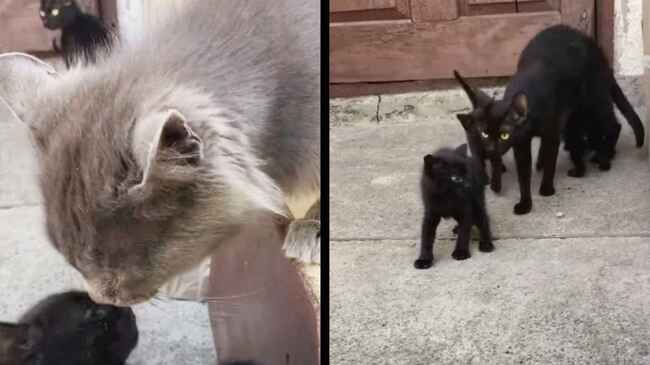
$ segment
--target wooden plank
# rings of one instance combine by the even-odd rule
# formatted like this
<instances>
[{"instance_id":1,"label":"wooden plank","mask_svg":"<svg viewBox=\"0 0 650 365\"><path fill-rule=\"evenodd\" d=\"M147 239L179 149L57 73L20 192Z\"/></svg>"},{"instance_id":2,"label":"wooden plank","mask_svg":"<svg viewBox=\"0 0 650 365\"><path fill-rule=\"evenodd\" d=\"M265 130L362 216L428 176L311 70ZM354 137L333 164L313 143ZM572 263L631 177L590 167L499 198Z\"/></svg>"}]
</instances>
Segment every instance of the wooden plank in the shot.
<instances>
[{"instance_id":1,"label":"wooden plank","mask_svg":"<svg viewBox=\"0 0 650 365\"><path fill-rule=\"evenodd\" d=\"M561 5L562 23L569 25L586 33L594 36L595 25L594 27L595 19L595 7L594 0L562 0Z\"/></svg>"},{"instance_id":2,"label":"wooden plank","mask_svg":"<svg viewBox=\"0 0 650 365\"><path fill-rule=\"evenodd\" d=\"M411 6L412 18L414 22L423 22L447 20L452 20L458 18L460 13L459 14L458 2L455 0L439 0L435 1L429 0L411 0Z\"/></svg>"},{"instance_id":3,"label":"wooden plank","mask_svg":"<svg viewBox=\"0 0 650 365\"><path fill-rule=\"evenodd\" d=\"M561 8L561 0L539 0L535 1L532 1L524 3L520 2L518 6L519 12L529 12L546 11L555 10L559 11Z\"/></svg>"},{"instance_id":4,"label":"wooden plank","mask_svg":"<svg viewBox=\"0 0 650 365\"><path fill-rule=\"evenodd\" d=\"M599 44L609 61L610 65L613 65L614 55L614 0L598 0L596 3L596 37ZM644 5L644 9L649 7Z\"/></svg>"},{"instance_id":5,"label":"wooden plank","mask_svg":"<svg viewBox=\"0 0 650 365\"><path fill-rule=\"evenodd\" d=\"M490 4L509 3L515 3L518 1L516 0L468 0L469 5L482 4ZM540 0L518 0L519 3L534 2L538 1Z\"/></svg>"},{"instance_id":6,"label":"wooden plank","mask_svg":"<svg viewBox=\"0 0 650 365\"><path fill-rule=\"evenodd\" d=\"M409 4L409 0L345 0L333 1L330 5L330 22L344 22L367 21L385 20L408 19L411 17Z\"/></svg>"},{"instance_id":7,"label":"wooden plank","mask_svg":"<svg viewBox=\"0 0 650 365\"><path fill-rule=\"evenodd\" d=\"M503 3L481 4L470 4L468 0L462 0L458 2L460 15L463 16L473 16L495 14L499 14L516 13L516 5L514 2L510 3Z\"/></svg>"},{"instance_id":8,"label":"wooden plank","mask_svg":"<svg viewBox=\"0 0 650 365\"><path fill-rule=\"evenodd\" d=\"M545 12L541 13L506 14L471 17L462 17L454 21L434 23L395 23L330 25L330 82L335 83L418 80L429 79L448 79L453 69L457 69L467 77L505 76L513 74L520 52L528 41L536 34L547 27L560 22L562 17L556 12Z\"/></svg>"}]
</instances>

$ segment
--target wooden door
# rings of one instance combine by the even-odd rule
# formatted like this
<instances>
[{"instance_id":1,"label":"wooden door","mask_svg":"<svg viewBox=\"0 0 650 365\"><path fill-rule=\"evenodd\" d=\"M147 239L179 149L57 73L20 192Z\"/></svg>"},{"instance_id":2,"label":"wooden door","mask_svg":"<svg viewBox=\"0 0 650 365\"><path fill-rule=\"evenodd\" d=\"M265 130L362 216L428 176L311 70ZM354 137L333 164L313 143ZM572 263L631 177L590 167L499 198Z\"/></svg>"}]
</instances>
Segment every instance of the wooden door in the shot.
<instances>
[{"instance_id":1,"label":"wooden door","mask_svg":"<svg viewBox=\"0 0 650 365\"><path fill-rule=\"evenodd\" d=\"M519 54L527 42L538 32L551 25L561 23L568 24L594 35L595 0L330 0L330 83L382 82L452 78L452 69L457 69L466 77L485 77L508 76L513 74Z\"/></svg>"},{"instance_id":2,"label":"wooden door","mask_svg":"<svg viewBox=\"0 0 650 365\"><path fill-rule=\"evenodd\" d=\"M52 39L59 33L45 29L43 26L39 16L40 0L0 0L0 52L17 51L35 53L47 53L52 52ZM78 0L78 2L83 9L88 12L95 15L100 14L100 0ZM114 9L115 0L110 0L101 2L102 9Z\"/></svg>"}]
</instances>

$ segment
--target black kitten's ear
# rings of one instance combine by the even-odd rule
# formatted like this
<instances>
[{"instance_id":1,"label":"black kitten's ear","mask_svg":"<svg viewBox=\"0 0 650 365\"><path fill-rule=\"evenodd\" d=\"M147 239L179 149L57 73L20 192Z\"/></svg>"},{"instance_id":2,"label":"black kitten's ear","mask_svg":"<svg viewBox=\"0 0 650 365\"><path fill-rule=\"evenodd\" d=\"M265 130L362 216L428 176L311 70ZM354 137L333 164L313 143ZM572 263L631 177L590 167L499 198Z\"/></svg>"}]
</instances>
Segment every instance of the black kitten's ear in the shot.
<instances>
[{"instance_id":1,"label":"black kitten's ear","mask_svg":"<svg viewBox=\"0 0 650 365\"><path fill-rule=\"evenodd\" d=\"M519 93L514 97L511 109L514 113L516 121L517 123L523 122L527 118L528 110L528 101L527 96L523 93Z\"/></svg>"},{"instance_id":2,"label":"black kitten's ear","mask_svg":"<svg viewBox=\"0 0 650 365\"><path fill-rule=\"evenodd\" d=\"M35 332L32 327L36 327L24 324L0 323L0 359L11 359L19 354L31 350L42 337L42 333L40 330Z\"/></svg>"},{"instance_id":3,"label":"black kitten's ear","mask_svg":"<svg viewBox=\"0 0 650 365\"><path fill-rule=\"evenodd\" d=\"M426 154L423 159L426 165L427 164L432 164L434 162L435 158L433 155L429 154Z\"/></svg>"},{"instance_id":4,"label":"black kitten's ear","mask_svg":"<svg viewBox=\"0 0 650 365\"><path fill-rule=\"evenodd\" d=\"M455 150L456 153L463 157L467 157L468 155L468 146L466 143L457 147Z\"/></svg>"},{"instance_id":5,"label":"black kitten's ear","mask_svg":"<svg viewBox=\"0 0 650 365\"><path fill-rule=\"evenodd\" d=\"M474 108L485 106L492 102L492 98L488 95L479 89L475 89L470 86L467 83L458 72L455 70L453 71L455 79L459 82L469 98Z\"/></svg>"}]
</instances>

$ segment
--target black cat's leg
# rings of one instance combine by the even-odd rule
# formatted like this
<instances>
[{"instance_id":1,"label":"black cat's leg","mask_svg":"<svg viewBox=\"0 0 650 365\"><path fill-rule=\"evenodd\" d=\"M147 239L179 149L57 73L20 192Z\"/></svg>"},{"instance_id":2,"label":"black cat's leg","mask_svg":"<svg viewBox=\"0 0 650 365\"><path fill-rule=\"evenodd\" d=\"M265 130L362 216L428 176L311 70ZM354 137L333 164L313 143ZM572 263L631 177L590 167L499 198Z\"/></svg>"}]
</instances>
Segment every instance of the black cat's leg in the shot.
<instances>
[{"instance_id":1,"label":"black cat's leg","mask_svg":"<svg viewBox=\"0 0 650 365\"><path fill-rule=\"evenodd\" d=\"M531 175L532 169L531 144L530 139L514 147L514 153L517 170L520 192L520 201L514 206L514 213L518 215L526 214L530 212L532 208L531 189Z\"/></svg>"},{"instance_id":2,"label":"black cat's leg","mask_svg":"<svg viewBox=\"0 0 650 365\"><path fill-rule=\"evenodd\" d=\"M421 232L421 245L419 258L414 263L414 267L417 269L429 269L433 264L433 248L436 230L440 220L440 216L435 216L429 213L426 213L422 223Z\"/></svg>"},{"instance_id":3,"label":"black cat's leg","mask_svg":"<svg viewBox=\"0 0 650 365\"><path fill-rule=\"evenodd\" d=\"M491 190L496 193L500 192L502 187L501 180L501 176L503 172L503 164L500 158L492 158L491 161L492 176L490 186Z\"/></svg>"},{"instance_id":4,"label":"black cat's leg","mask_svg":"<svg viewBox=\"0 0 650 365\"><path fill-rule=\"evenodd\" d=\"M484 184L487 185L490 183L490 176L488 176L487 171L485 159L481 158L480 160L481 164L481 173Z\"/></svg>"},{"instance_id":5,"label":"black cat's leg","mask_svg":"<svg viewBox=\"0 0 650 365\"><path fill-rule=\"evenodd\" d=\"M581 177L585 175L586 169L584 158L587 146L581 129L574 128L576 129L570 129L566 131L566 141L565 143L569 151L570 157L574 166L574 167L568 170L568 175L572 177Z\"/></svg>"},{"instance_id":6,"label":"black cat's leg","mask_svg":"<svg viewBox=\"0 0 650 365\"><path fill-rule=\"evenodd\" d=\"M484 205L480 206L476 215L477 221L477 225L479 229L480 233L479 250L482 252L490 252L494 250L494 246L492 242L492 237L490 227L489 218L486 209Z\"/></svg>"},{"instance_id":7,"label":"black cat's leg","mask_svg":"<svg viewBox=\"0 0 650 365\"><path fill-rule=\"evenodd\" d=\"M554 184L554 178L560 142L559 138L552 138L547 137L542 139L542 144L544 144L544 157L543 155L544 167L542 181L539 192L543 196L550 196L555 193Z\"/></svg>"},{"instance_id":8,"label":"black cat's leg","mask_svg":"<svg viewBox=\"0 0 650 365\"><path fill-rule=\"evenodd\" d=\"M472 256L471 255L469 249L469 244L471 236L471 228L473 224L473 214L470 210L462 217L458 225L458 233L456 245L455 249L452 253L452 257L457 260L464 260Z\"/></svg>"}]
</instances>

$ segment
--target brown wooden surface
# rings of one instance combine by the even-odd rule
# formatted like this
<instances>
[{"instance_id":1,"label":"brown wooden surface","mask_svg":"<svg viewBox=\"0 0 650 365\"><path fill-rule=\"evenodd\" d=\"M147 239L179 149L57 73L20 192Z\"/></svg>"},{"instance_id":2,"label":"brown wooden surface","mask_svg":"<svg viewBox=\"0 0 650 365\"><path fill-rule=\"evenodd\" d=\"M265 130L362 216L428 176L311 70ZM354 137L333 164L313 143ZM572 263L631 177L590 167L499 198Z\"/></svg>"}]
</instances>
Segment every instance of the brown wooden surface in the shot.
<instances>
[{"instance_id":1,"label":"brown wooden surface","mask_svg":"<svg viewBox=\"0 0 650 365\"><path fill-rule=\"evenodd\" d=\"M614 55L614 0L598 0L596 3L596 36L599 44L608 58L611 65L613 65ZM644 8L649 7L644 4Z\"/></svg>"},{"instance_id":2,"label":"brown wooden surface","mask_svg":"<svg viewBox=\"0 0 650 365\"><path fill-rule=\"evenodd\" d=\"M560 14L556 12L494 15L475 17L462 17L452 22L439 22L416 24L408 22L377 25L371 24L359 24L353 27L331 25L330 30L330 75L332 82L341 83L379 81L377 82L450 78L453 69L457 69L467 77L504 76L512 74L516 66L518 55L530 38L543 29L560 21Z\"/></svg>"},{"instance_id":3,"label":"brown wooden surface","mask_svg":"<svg viewBox=\"0 0 650 365\"><path fill-rule=\"evenodd\" d=\"M259 218L258 224L223 245L213 254L210 277L210 294L209 311L219 362L238 360L253 360L257 363L269 365L319 365L319 337L317 319L310 294L306 289L296 266L288 261L281 250L283 232L279 232L270 219Z\"/></svg>"},{"instance_id":4,"label":"brown wooden surface","mask_svg":"<svg viewBox=\"0 0 650 365\"><path fill-rule=\"evenodd\" d=\"M388 90L405 89L405 85L413 85L416 89L421 87L423 81L450 79L453 69L457 69L467 76L484 78L509 76L513 74L520 51L536 33L553 24L565 23L598 37L599 42L609 57L613 52L613 0L598 0L598 10L594 0L457 0L448 1L424 0L411 0L410 19L391 19L373 18L373 13L359 9L355 11L355 19L348 21L341 17L339 22L333 16L330 22L330 92L335 96L354 94L354 89L344 84L359 84L360 91L381 90L384 84ZM338 0L337 9L345 9L346 0Z\"/></svg>"}]
</instances>

